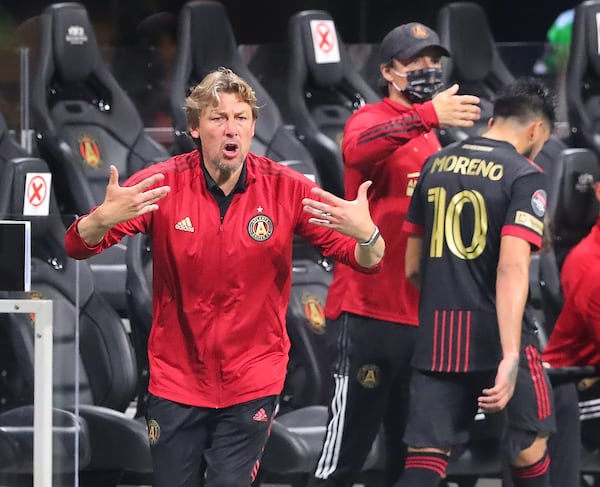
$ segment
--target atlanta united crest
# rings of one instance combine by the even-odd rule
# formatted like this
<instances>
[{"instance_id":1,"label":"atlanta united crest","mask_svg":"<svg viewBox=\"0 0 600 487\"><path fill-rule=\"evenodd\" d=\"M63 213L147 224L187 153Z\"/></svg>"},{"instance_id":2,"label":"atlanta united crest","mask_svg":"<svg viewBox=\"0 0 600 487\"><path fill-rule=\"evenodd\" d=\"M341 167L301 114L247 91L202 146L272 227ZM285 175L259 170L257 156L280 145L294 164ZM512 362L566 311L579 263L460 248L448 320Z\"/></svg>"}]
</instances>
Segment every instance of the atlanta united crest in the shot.
<instances>
[{"instance_id":1,"label":"atlanta united crest","mask_svg":"<svg viewBox=\"0 0 600 487\"><path fill-rule=\"evenodd\" d=\"M357 379L361 385L365 388L370 389L377 387L380 383L380 370L379 366L372 364L364 364L359 370L357 375Z\"/></svg>"},{"instance_id":2,"label":"atlanta united crest","mask_svg":"<svg viewBox=\"0 0 600 487\"><path fill-rule=\"evenodd\" d=\"M262 214L258 214L252 218L249 222L247 227L248 233L252 239L256 241L261 242L268 240L271 236L273 232L274 226L273 222L269 216Z\"/></svg>"},{"instance_id":3,"label":"atlanta united crest","mask_svg":"<svg viewBox=\"0 0 600 487\"><path fill-rule=\"evenodd\" d=\"M95 168L99 166L101 162L101 154L99 146L97 140L88 134L82 134L78 139L78 145L80 154L84 162L89 166Z\"/></svg>"},{"instance_id":4,"label":"atlanta united crest","mask_svg":"<svg viewBox=\"0 0 600 487\"><path fill-rule=\"evenodd\" d=\"M312 331L319 335L323 334L325 331L325 323L326 323L323 304L319 298L311 294L304 294L301 300L304 307L305 314Z\"/></svg>"},{"instance_id":5,"label":"atlanta united crest","mask_svg":"<svg viewBox=\"0 0 600 487\"><path fill-rule=\"evenodd\" d=\"M148 422L147 426L148 430L148 436L150 444L154 445L158 442L160 435L160 428L159 423L155 420L153 419Z\"/></svg>"}]
</instances>

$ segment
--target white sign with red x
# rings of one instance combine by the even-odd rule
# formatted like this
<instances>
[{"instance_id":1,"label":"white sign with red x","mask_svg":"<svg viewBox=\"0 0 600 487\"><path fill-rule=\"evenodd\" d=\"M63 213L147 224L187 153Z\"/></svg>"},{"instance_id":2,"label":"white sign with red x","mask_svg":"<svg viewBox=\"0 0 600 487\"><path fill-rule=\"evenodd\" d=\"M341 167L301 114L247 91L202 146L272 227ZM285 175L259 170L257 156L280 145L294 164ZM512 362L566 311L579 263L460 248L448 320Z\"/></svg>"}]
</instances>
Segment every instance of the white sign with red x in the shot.
<instances>
[{"instance_id":1,"label":"white sign with red x","mask_svg":"<svg viewBox=\"0 0 600 487\"><path fill-rule=\"evenodd\" d=\"M311 20L310 25L315 55L315 61L317 64L334 63L340 63L340 55L339 46L337 40L335 25L332 20Z\"/></svg>"},{"instance_id":2,"label":"white sign with red x","mask_svg":"<svg viewBox=\"0 0 600 487\"><path fill-rule=\"evenodd\" d=\"M51 186L51 173L28 173L26 177L23 210L23 215L36 216L47 216L49 213L49 205Z\"/></svg>"}]
</instances>

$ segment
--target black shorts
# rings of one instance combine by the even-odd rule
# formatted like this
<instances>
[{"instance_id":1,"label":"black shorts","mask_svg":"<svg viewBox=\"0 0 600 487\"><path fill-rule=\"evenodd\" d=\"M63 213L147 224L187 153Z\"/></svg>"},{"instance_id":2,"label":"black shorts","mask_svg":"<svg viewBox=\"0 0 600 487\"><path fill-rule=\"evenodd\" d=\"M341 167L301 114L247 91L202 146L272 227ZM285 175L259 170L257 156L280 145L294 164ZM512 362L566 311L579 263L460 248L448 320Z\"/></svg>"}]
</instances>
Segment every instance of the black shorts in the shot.
<instances>
[{"instance_id":1,"label":"black shorts","mask_svg":"<svg viewBox=\"0 0 600 487\"><path fill-rule=\"evenodd\" d=\"M478 409L477 398L481 395L482 389L491 387L494 383L496 371L460 373L442 373L414 370L411 380L409 421L404 438L405 442L410 446L421 448L431 447L446 450L450 450L468 443ZM552 389L547 375L543 368L538 348L535 344L525 340L523 344L518 376L514 394L505 411L507 425L503 443L511 460L522 450L528 447L538 435L545 436L555 431L555 425Z\"/></svg>"}]
</instances>

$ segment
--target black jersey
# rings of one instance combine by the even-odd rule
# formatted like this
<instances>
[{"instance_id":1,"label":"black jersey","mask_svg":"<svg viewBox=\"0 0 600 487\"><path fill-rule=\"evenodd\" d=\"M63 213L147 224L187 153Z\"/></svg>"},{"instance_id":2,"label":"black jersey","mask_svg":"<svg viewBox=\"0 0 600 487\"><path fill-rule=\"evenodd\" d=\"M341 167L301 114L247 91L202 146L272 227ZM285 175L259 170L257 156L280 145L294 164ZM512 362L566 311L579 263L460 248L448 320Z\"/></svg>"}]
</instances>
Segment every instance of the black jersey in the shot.
<instances>
[{"instance_id":1,"label":"black jersey","mask_svg":"<svg viewBox=\"0 0 600 487\"><path fill-rule=\"evenodd\" d=\"M418 369L445 372L463 372L497 368L502 355L495 303L496 270L499 256L501 236L512 235L528 241L535 248L540 248L546 204L546 177L541 168L520 154L507 142L477 137L447 147L429 158L423 168L412 198L404 229L413 233L423 233L423 251L421 265L421 294L419 308L419 326L413 363Z\"/></svg>"}]
</instances>

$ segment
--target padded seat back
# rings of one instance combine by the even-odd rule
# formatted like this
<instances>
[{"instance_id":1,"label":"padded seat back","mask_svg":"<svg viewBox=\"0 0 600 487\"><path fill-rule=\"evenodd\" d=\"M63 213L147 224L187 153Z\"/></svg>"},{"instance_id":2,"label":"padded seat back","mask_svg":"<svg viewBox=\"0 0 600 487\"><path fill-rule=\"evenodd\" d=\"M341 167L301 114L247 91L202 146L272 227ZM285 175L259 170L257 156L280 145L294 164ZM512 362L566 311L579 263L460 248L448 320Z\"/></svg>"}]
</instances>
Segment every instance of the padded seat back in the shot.
<instances>
[{"instance_id":1,"label":"padded seat back","mask_svg":"<svg viewBox=\"0 0 600 487\"><path fill-rule=\"evenodd\" d=\"M565 88L568 117L571 130L573 143L582 146L591 148L600 155L600 53L598 47L600 22L597 18L600 14L600 0L588 0L580 3L575 8L572 30L572 37L566 73L566 84Z\"/></svg>"},{"instance_id":2,"label":"padded seat back","mask_svg":"<svg viewBox=\"0 0 600 487\"><path fill-rule=\"evenodd\" d=\"M555 186L551 191L555 193L556 202L553 210L553 222L554 248L560 268L561 267L567 252L586 235L588 234L597 219L599 208L594 192L594 181L600 181L600 164L597 156L592 150L583 148L571 148L563 151L562 156L564 162L558 166L559 172L555 179Z\"/></svg>"},{"instance_id":3,"label":"padded seat back","mask_svg":"<svg viewBox=\"0 0 600 487\"><path fill-rule=\"evenodd\" d=\"M321 10L304 10L293 15L289 20L287 90L286 95L289 108L286 115L295 127L300 138L309 149L323 178L324 188L343 196L343 164L341 150L341 141L346 121L353 112L365 104L377 102L380 98L361 76L353 64L342 40L337 31L334 20L328 12Z\"/></svg>"},{"instance_id":4,"label":"padded seat back","mask_svg":"<svg viewBox=\"0 0 600 487\"><path fill-rule=\"evenodd\" d=\"M126 331L118 315L110 305L95 291L89 265L86 261L75 261L66 256L64 248L65 227L57 210L54 194L50 193L50 208L48 216L32 216L23 214L27 173L50 173L44 161L32 158L22 158L10 161L3 172L3 178L12 182L10 193L1 195L1 199L8 202L8 212L2 218L27 220L31 222L32 263L31 268L32 291L21 297L53 300L54 348L54 405L60 407L72 406L77 400L82 404L93 404L123 411L128 407L134 395L137 381L137 373L134 354ZM16 357L23 383L31 389L23 392L23 396L33 395L33 333L29 317L21 315L11 319L13 325L9 330L14 348L19 351ZM75 362L79 362L79 372L75 374Z\"/></svg>"},{"instance_id":5,"label":"padded seat back","mask_svg":"<svg viewBox=\"0 0 600 487\"><path fill-rule=\"evenodd\" d=\"M85 6L74 2L50 4L40 16L40 44L35 75L32 84L31 104L39 152L48 163L55 178L55 186L62 212L84 214L103 200L110 164L116 165L121 176L125 177L148 164L166 159L169 155L165 149L145 134L141 118L129 97L116 81L102 57Z\"/></svg>"},{"instance_id":6,"label":"padded seat back","mask_svg":"<svg viewBox=\"0 0 600 487\"><path fill-rule=\"evenodd\" d=\"M456 83L460 84L459 93L480 96L481 118L472 128L460 129L447 129L441 133L443 142L449 142L465 133L469 135L480 134L487 128L487 123L492 114L495 97L501 87L513 81L514 77L501 58L493 37L486 13L480 5L474 2L452 2L443 6L438 13L437 31L443 45L447 47L451 54L451 58L443 58L443 80L446 87Z\"/></svg>"},{"instance_id":7,"label":"padded seat back","mask_svg":"<svg viewBox=\"0 0 600 487\"><path fill-rule=\"evenodd\" d=\"M287 328L291 344L289 365L281 401L281 412L313 405L327 405L330 398L330 357L334 356L335 350L329 350L326 334L326 321L324 311L329 286L332 279L332 273L326 262L319 262L313 259L298 259L293 261L291 295L287 313Z\"/></svg>"}]
</instances>

